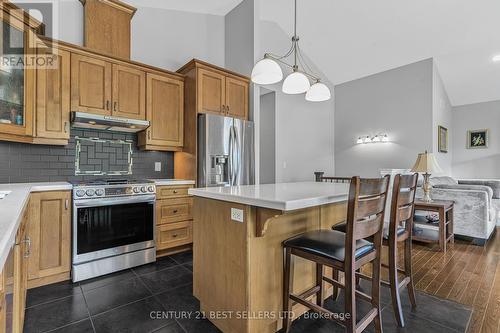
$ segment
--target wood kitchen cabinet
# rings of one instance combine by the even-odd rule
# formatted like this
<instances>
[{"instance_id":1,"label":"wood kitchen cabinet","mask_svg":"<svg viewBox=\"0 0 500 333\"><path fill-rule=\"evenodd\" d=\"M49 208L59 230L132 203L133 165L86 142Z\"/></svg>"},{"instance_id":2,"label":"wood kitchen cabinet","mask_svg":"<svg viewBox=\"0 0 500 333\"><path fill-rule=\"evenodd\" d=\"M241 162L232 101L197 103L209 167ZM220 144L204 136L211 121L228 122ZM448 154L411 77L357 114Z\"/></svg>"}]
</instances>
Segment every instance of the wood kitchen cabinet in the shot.
<instances>
[{"instance_id":1,"label":"wood kitchen cabinet","mask_svg":"<svg viewBox=\"0 0 500 333\"><path fill-rule=\"evenodd\" d=\"M181 179L197 179L197 124L198 114L207 113L243 119L247 120L249 116L249 91L250 79L245 76L199 60L194 59L177 71L185 76L184 143L182 151L174 154L174 177Z\"/></svg>"},{"instance_id":2,"label":"wood kitchen cabinet","mask_svg":"<svg viewBox=\"0 0 500 333\"><path fill-rule=\"evenodd\" d=\"M2 332L6 331L7 320L6 317L7 312L6 295L6 282L5 273L3 269L1 272L0 270L0 332Z\"/></svg>"},{"instance_id":3,"label":"wood kitchen cabinet","mask_svg":"<svg viewBox=\"0 0 500 333\"><path fill-rule=\"evenodd\" d=\"M55 49L53 52L41 47L37 48L37 54L43 56L52 57L55 66L49 68L47 67L37 68L36 89L36 113L35 140L44 143L67 144L70 136L70 92L69 88L70 84L70 73L71 57L69 51L59 50ZM61 140L59 143L55 140Z\"/></svg>"},{"instance_id":4,"label":"wood kitchen cabinet","mask_svg":"<svg viewBox=\"0 0 500 333\"><path fill-rule=\"evenodd\" d=\"M146 91L145 76L145 72L132 66L120 64L115 64L97 57L73 53L71 56L71 110L112 116L145 120L145 97Z\"/></svg>"},{"instance_id":5,"label":"wood kitchen cabinet","mask_svg":"<svg viewBox=\"0 0 500 333\"><path fill-rule=\"evenodd\" d=\"M141 70L128 66L113 64L113 95L112 115L119 117L143 120L146 118L145 112L146 104L146 85L145 72Z\"/></svg>"},{"instance_id":6,"label":"wood kitchen cabinet","mask_svg":"<svg viewBox=\"0 0 500 333\"><path fill-rule=\"evenodd\" d=\"M148 73L146 77L146 118L150 123L150 127L145 131L139 133L138 138L139 147L144 150L177 151L181 150L183 146L184 134L184 80L177 77L162 75Z\"/></svg>"},{"instance_id":7,"label":"wood kitchen cabinet","mask_svg":"<svg viewBox=\"0 0 500 333\"><path fill-rule=\"evenodd\" d=\"M194 65L197 69L197 100L197 113L209 113L222 115L244 119L248 119L249 89L249 82L248 78L236 75L204 63L196 62Z\"/></svg>"},{"instance_id":8,"label":"wood kitchen cabinet","mask_svg":"<svg viewBox=\"0 0 500 333\"><path fill-rule=\"evenodd\" d=\"M11 55L2 60L5 61L12 60L0 69L0 139L6 140L23 141L22 137L31 136L33 131L33 119L35 94L34 90L35 84L35 71L33 66L19 65L20 63L29 64L29 56L27 50L32 47L35 40L35 33L32 26L27 25L31 22L26 22L13 5L9 3L0 2L0 22L3 33L1 37L0 50L3 54Z\"/></svg>"},{"instance_id":9,"label":"wood kitchen cabinet","mask_svg":"<svg viewBox=\"0 0 500 333\"><path fill-rule=\"evenodd\" d=\"M112 91L112 65L110 62L94 57L73 53L71 56L71 110L76 111L92 113L104 115L111 115Z\"/></svg>"},{"instance_id":10,"label":"wood kitchen cabinet","mask_svg":"<svg viewBox=\"0 0 500 333\"><path fill-rule=\"evenodd\" d=\"M156 217L156 241L157 255L162 256L174 252L185 249L192 243L193 226L192 213L193 198L188 194L188 190L193 185L173 185L171 186L157 186Z\"/></svg>"},{"instance_id":11,"label":"wood kitchen cabinet","mask_svg":"<svg viewBox=\"0 0 500 333\"><path fill-rule=\"evenodd\" d=\"M226 78L224 74L203 68L197 70L198 80L198 113L210 113L224 115L226 110L225 109L226 99L225 92L226 94L225 84Z\"/></svg>"},{"instance_id":12,"label":"wood kitchen cabinet","mask_svg":"<svg viewBox=\"0 0 500 333\"><path fill-rule=\"evenodd\" d=\"M29 215L29 209L26 207L21 224L16 237L16 243L13 248L14 259L13 278L13 298L12 321L12 332L21 332L23 331L26 302L26 294L28 286L28 262L31 252L31 242L28 229L30 220Z\"/></svg>"},{"instance_id":13,"label":"wood kitchen cabinet","mask_svg":"<svg viewBox=\"0 0 500 333\"><path fill-rule=\"evenodd\" d=\"M71 192L67 191L34 192L30 199L30 222L28 232L31 242L31 255L28 262L28 272L29 288L51 283L70 279L71 261Z\"/></svg>"},{"instance_id":14,"label":"wood kitchen cabinet","mask_svg":"<svg viewBox=\"0 0 500 333\"><path fill-rule=\"evenodd\" d=\"M226 115L230 117L245 119L248 119L249 95L249 82L240 79L236 79L232 77L227 77L225 81L226 93L225 95Z\"/></svg>"},{"instance_id":15,"label":"wood kitchen cabinet","mask_svg":"<svg viewBox=\"0 0 500 333\"><path fill-rule=\"evenodd\" d=\"M130 59L131 29L131 20L137 9L119 0L80 0L84 7L84 43L86 47L122 58Z\"/></svg>"}]
</instances>

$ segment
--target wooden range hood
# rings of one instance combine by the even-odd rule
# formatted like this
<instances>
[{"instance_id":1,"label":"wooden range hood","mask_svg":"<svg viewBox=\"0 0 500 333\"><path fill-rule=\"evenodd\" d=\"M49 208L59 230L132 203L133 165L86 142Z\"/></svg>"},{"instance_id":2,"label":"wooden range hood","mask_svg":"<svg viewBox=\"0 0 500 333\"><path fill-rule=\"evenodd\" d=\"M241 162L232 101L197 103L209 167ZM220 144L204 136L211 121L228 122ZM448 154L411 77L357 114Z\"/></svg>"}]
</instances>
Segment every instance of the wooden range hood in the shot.
<instances>
[{"instance_id":1,"label":"wooden range hood","mask_svg":"<svg viewBox=\"0 0 500 333\"><path fill-rule=\"evenodd\" d=\"M123 59L130 59L131 39L131 20L137 9L119 0L80 0L84 7L84 46L97 51Z\"/></svg>"}]
</instances>

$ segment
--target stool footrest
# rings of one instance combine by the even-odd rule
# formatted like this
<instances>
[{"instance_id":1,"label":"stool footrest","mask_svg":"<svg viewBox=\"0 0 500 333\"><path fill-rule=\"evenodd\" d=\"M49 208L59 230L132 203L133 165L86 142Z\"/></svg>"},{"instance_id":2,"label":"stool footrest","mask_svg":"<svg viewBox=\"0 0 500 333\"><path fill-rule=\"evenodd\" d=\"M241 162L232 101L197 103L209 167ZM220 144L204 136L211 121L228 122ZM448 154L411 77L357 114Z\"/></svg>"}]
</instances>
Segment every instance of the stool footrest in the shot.
<instances>
[{"instance_id":1,"label":"stool footrest","mask_svg":"<svg viewBox=\"0 0 500 333\"><path fill-rule=\"evenodd\" d=\"M318 313L320 313L324 314L328 316L327 318L336 322L342 326L345 327L345 325L344 321L338 318L338 314L332 312L322 307L307 300L297 297L296 295L290 294L289 297L295 302L303 305Z\"/></svg>"}]
</instances>

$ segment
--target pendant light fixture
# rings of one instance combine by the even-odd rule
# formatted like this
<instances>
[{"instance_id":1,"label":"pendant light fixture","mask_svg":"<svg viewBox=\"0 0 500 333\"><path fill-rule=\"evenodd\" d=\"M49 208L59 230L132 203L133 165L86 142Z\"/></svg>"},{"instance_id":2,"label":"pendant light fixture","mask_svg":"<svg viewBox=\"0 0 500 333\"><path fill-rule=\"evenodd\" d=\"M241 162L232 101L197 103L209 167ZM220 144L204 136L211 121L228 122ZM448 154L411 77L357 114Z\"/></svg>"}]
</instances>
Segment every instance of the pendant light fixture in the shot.
<instances>
[{"instance_id":1,"label":"pendant light fixture","mask_svg":"<svg viewBox=\"0 0 500 333\"><path fill-rule=\"evenodd\" d=\"M287 94L299 94L306 93L305 98L308 101L317 102L329 100L331 97L330 89L324 84L320 82L320 78L314 74L312 72L301 53L299 45L299 38L297 34L297 0L294 0L294 34L291 47L285 55L281 56L275 55L271 53L266 53L263 59L257 62L252 71L251 78L252 82L262 85L272 84L280 82L283 78L283 73L280 64L293 70L285 79L282 86L282 91ZM293 65L287 62L286 59L293 55Z\"/></svg>"}]
</instances>

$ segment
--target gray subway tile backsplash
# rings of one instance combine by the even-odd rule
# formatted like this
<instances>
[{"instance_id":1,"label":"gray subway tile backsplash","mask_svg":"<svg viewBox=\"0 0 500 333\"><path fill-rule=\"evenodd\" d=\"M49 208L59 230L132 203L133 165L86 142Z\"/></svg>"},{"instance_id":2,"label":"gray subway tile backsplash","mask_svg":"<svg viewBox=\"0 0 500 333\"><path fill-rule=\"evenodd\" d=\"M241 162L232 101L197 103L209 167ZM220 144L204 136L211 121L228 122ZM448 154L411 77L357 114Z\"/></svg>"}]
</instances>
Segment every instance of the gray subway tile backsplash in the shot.
<instances>
[{"instance_id":1,"label":"gray subway tile backsplash","mask_svg":"<svg viewBox=\"0 0 500 333\"><path fill-rule=\"evenodd\" d=\"M67 146L57 146L37 145L0 141L0 183L38 182L55 181L78 181L104 177L125 178L173 178L173 152L157 152L141 151L137 149L137 138L136 134L114 133L96 131L71 129L71 138ZM126 176L75 176L75 136L109 139L130 140L134 141L133 148L133 160L132 175ZM81 165L87 170L98 169L102 167L107 168L111 166L123 163L121 153L110 147L104 147L100 144L87 150L87 154L80 155ZM162 162L162 172L154 172L154 162Z\"/></svg>"}]
</instances>

